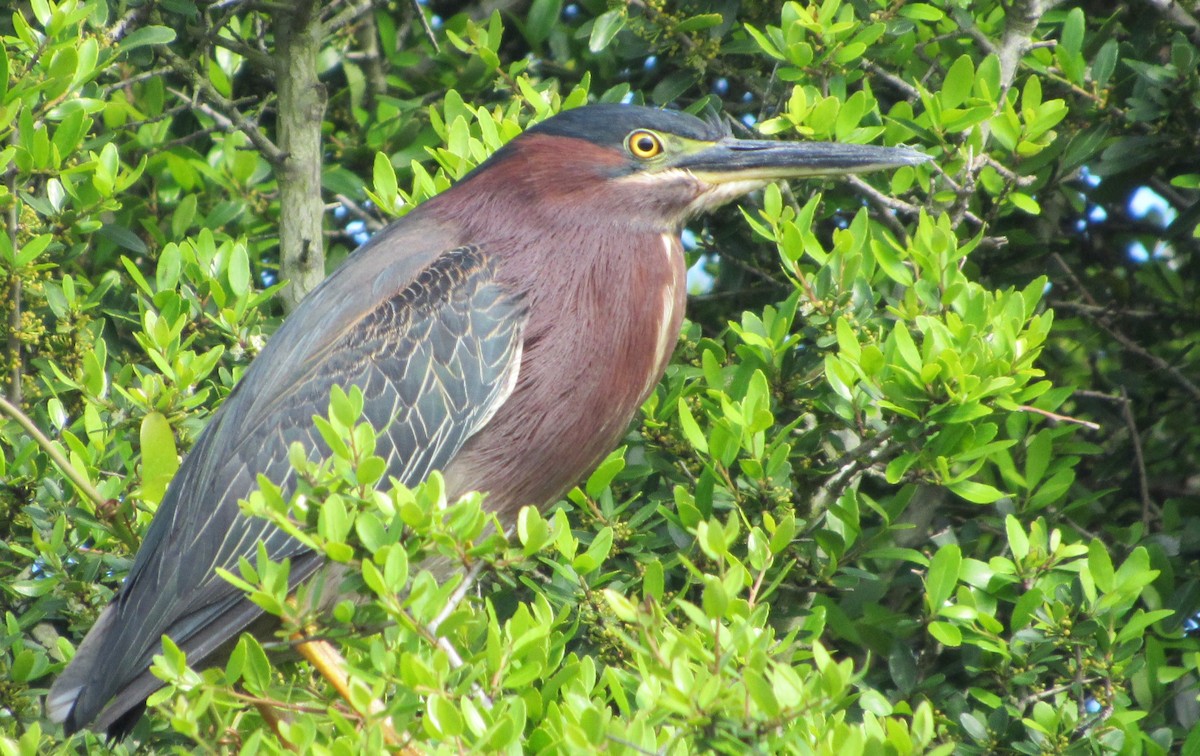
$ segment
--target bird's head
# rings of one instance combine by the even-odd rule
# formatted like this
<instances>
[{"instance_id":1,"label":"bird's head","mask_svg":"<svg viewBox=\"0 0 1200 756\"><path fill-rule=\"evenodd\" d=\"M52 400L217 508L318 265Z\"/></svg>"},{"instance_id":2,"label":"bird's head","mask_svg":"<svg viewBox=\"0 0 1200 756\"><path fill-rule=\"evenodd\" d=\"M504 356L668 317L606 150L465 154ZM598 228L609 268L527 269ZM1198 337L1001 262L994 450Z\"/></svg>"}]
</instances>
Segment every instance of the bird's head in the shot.
<instances>
[{"instance_id":1,"label":"bird's head","mask_svg":"<svg viewBox=\"0 0 1200 756\"><path fill-rule=\"evenodd\" d=\"M565 111L526 130L463 181L468 187L474 179L489 177L488 183L527 196L526 200L559 217L588 217L662 231L677 231L686 220L778 179L858 173L918 164L929 157L910 148L831 143L736 139L718 120L704 120L682 112L626 105L600 104Z\"/></svg>"}]
</instances>

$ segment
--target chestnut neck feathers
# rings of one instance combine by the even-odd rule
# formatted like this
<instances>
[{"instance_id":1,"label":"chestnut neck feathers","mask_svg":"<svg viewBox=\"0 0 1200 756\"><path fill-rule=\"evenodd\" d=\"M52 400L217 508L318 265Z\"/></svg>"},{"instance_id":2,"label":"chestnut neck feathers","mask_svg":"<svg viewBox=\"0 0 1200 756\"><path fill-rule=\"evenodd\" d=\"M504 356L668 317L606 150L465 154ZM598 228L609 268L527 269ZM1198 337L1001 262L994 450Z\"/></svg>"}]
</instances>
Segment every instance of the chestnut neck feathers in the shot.
<instances>
[{"instance_id":1,"label":"chestnut neck feathers","mask_svg":"<svg viewBox=\"0 0 1200 756\"><path fill-rule=\"evenodd\" d=\"M596 174L612 164L608 151L579 140L531 134L511 145L502 163L430 201L423 210L449 227L461 228L463 238L499 255L501 281L524 294L530 316L523 335L523 354L514 392L484 429L469 441L446 471L451 494L482 486L488 490L490 506L512 515L522 505L543 505L561 495L618 443L628 424L665 369L679 332L686 296L684 255L677 237L682 218L664 221L662 207L641 207L646 197L633 190L615 191ZM526 160L525 151L554 148L568 156L551 171L545 161ZM682 186L675 201L682 212L692 197L689 188ZM530 468L529 460L555 460L553 469ZM512 448L532 450L515 460Z\"/></svg>"}]
</instances>

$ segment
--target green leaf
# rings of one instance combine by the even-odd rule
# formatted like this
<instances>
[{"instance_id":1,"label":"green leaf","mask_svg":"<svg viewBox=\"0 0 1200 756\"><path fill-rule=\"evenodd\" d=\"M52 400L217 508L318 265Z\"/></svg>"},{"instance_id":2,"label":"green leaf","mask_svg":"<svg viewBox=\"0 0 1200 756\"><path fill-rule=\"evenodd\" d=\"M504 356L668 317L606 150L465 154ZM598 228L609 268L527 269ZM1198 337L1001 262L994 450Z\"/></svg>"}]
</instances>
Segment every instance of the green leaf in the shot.
<instances>
[{"instance_id":1,"label":"green leaf","mask_svg":"<svg viewBox=\"0 0 1200 756\"><path fill-rule=\"evenodd\" d=\"M48 248L50 243L53 239L53 235L49 234L41 234L22 245L15 256L14 267L23 267L31 264Z\"/></svg>"},{"instance_id":2,"label":"green leaf","mask_svg":"<svg viewBox=\"0 0 1200 756\"><path fill-rule=\"evenodd\" d=\"M836 336L839 349L842 356L852 361L858 361L861 356L861 347L857 337L848 321L845 317L839 317L836 324Z\"/></svg>"},{"instance_id":3,"label":"green leaf","mask_svg":"<svg viewBox=\"0 0 1200 756\"><path fill-rule=\"evenodd\" d=\"M230 289L236 297L243 297L250 291L250 270L248 252L243 244L235 244L232 248L227 273Z\"/></svg>"},{"instance_id":4,"label":"green leaf","mask_svg":"<svg viewBox=\"0 0 1200 756\"><path fill-rule=\"evenodd\" d=\"M423 719L427 731L435 737L451 739L462 734L464 725L462 716L454 703L441 695L436 694L429 696L426 702L425 715Z\"/></svg>"},{"instance_id":5,"label":"green leaf","mask_svg":"<svg viewBox=\"0 0 1200 756\"><path fill-rule=\"evenodd\" d=\"M527 506L521 509L518 515L517 526L517 535L523 547L523 554L528 555L534 554L549 542L551 533L549 525L536 508Z\"/></svg>"},{"instance_id":6,"label":"green leaf","mask_svg":"<svg viewBox=\"0 0 1200 756\"><path fill-rule=\"evenodd\" d=\"M613 543L613 529L607 526L598 531L587 551L583 554L579 555L573 560L572 565L579 574L583 575L594 571L599 568L608 555Z\"/></svg>"},{"instance_id":7,"label":"green leaf","mask_svg":"<svg viewBox=\"0 0 1200 756\"><path fill-rule=\"evenodd\" d=\"M1026 487L1030 490L1036 489L1048 468L1051 459L1053 438L1050 430L1042 430L1034 436L1029 443L1026 451L1025 476Z\"/></svg>"},{"instance_id":8,"label":"green leaf","mask_svg":"<svg viewBox=\"0 0 1200 756\"><path fill-rule=\"evenodd\" d=\"M1116 588L1115 572L1111 558L1104 543L1097 539L1090 542L1088 549L1088 566L1090 574L1098 589L1103 593L1110 593Z\"/></svg>"},{"instance_id":9,"label":"green leaf","mask_svg":"<svg viewBox=\"0 0 1200 756\"><path fill-rule=\"evenodd\" d=\"M771 536L769 542L770 551L774 555L778 555L791 545L797 529L795 517L790 513L782 517Z\"/></svg>"},{"instance_id":10,"label":"green leaf","mask_svg":"<svg viewBox=\"0 0 1200 756\"><path fill-rule=\"evenodd\" d=\"M1045 597L1039 588L1033 587L1020 596L1014 605L1010 622L1010 630L1015 633L1029 626L1037 610L1042 607Z\"/></svg>"},{"instance_id":11,"label":"green leaf","mask_svg":"<svg viewBox=\"0 0 1200 756\"><path fill-rule=\"evenodd\" d=\"M716 575L704 575L704 588L702 594L702 603L705 614L711 619L718 620L724 618L729 607L730 599L722 582Z\"/></svg>"},{"instance_id":12,"label":"green leaf","mask_svg":"<svg viewBox=\"0 0 1200 756\"><path fill-rule=\"evenodd\" d=\"M614 9L605 12L595 19L589 39L588 45L591 52L597 53L606 48L619 31L623 28L626 22L625 12L621 9Z\"/></svg>"},{"instance_id":13,"label":"green leaf","mask_svg":"<svg viewBox=\"0 0 1200 756\"><path fill-rule=\"evenodd\" d=\"M1004 498L1006 494L993 486L968 480L964 480L947 485L947 488L959 496L968 501L979 504L989 504Z\"/></svg>"},{"instance_id":14,"label":"green leaf","mask_svg":"<svg viewBox=\"0 0 1200 756\"><path fill-rule=\"evenodd\" d=\"M408 582L410 570L407 552L402 546L394 544L389 546L384 561L383 577L389 590L394 594L403 590Z\"/></svg>"},{"instance_id":15,"label":"green leaf","mask_svg":"<svg viewBox=\"0 0 1200 756\"><path fill-rule=\"evenodd\" d=\"M678 400L677 406L680 425L689 444L703 455L709 452L708 441L693 416L684 398Z\"/></svg>"},{"instance_id":16,"label":"green leaf","mask_svg":"<svg viewBox=\"0 0 1200 756\"><path fill-rule=\"evenodd\" d=\"M158 412L151 412L144 417L140 427L140 444L142 456L142 499L156 504L160 502L167 486L180 466L173 431L165 416Z\"/></svg>"},{"instance_id":17,"label":"green leaf","mask_svg":"<svg viewBox=\"0 0 1200 756\"><path fill-rule=\"evenodd\" d=\"M98 232L99 235L120 247L143 256L149 252L147 245L130 229L114 224L104 224Z\"/></svg>"},{"instance_id":18,"label":"green leaf","mask_svg":"<svg viewBox=\"0 0 1200 756\"><path fill-rule=\"evenodd\" d=\"M967 99L971 92L974 85L975 75L975 69L971 58L964 53L956 59L946 74L939 98L944 109L948 110L957 107Z\"/></svg>"},{"instance_id":19,"label":"green leaf","mask_svg":"<svg viewBox=\"0 0 1200 756\"><path fill-rule=\"evenodd\" d=\"M905 3L899 7L898 12L900 16L918 21L933 22L939 21L945 17L944 12L935 6L923 3Z\"/></svg>"},{"instance_id":20,"label":"green leaf","mask_svg":"<svg viewBox=\"0 0 1200 756\"><path fill-rule=\"evenodd\" d=\"M1163 609L1146 612L1139 608L1132 617L1125 618L1115 642L1119 644L1140 638L1146 628L1175 614L1174 610Z\"/></svg>"},{"instance_id":21,"label":"green leaf","mask_svg":"<svg viewBox=\"0 0 1200 756\"><path fill-rule=\"evenodd\" d=\"M915 373L919 373L922 365L922 358L909 330L907 324L897 321L892 331L891 342L895 347L904 364Z\"/></svg>"},{"instance_id":22,"label":"green leaf","mask_svg":"<svg viewBox=\"0 0 1200 756\"><path fill-rule=\"evenodd\" d=\"M645 563L642 581L643 591L643 595L657 601L661 601L664 589L664 572L662 563L657 559Z\"/></svg>"},{"instance_id":23,"label":"green leaf","mask_svg":"<svg viewBox=\"0 0 1200 756\"><path fill-rule=\"evenodd\" d=\"M119 45L119 51L124 53L137 48L146 46L171 43L176 39L176 33L174 29L164 26L144 26L135 30L123 38Z\"/></svg>"},{"instance_id":24,"label":"green leaf","mask_svg":"<svg viewBox=\"0 0 1200 756\"><path fill-rule=\"evenodd\" d=\"M959 572L962 560L960 547L956 544L947 544L939 549L932 558L926 577L926 595L929 607L932 612L936 612L949 598L953 593L958 582Z\"/></svg>"},{"instance_id":25,"label":"green leaf","mask_svg":"<svg viewBox=\"0 0 1200 756\"><path fill-rule=\"evenodd\" d=\"M1076 55L1082 52L1085 29L1085 14L1081 8L1076 7L1069 11L1063 24L1062 31L1057 49Z\"/></svg>"},{"instance_id":26,"label":"green leaf","mask_svg":"<svg viewBox=\"0 0 1200 756\"><path fill-rule=\"evenodd\" d=\"M675 27L675 33L688 33L718 26L724 21L723 16L718 13L709 13L689 17Z\"/></svg>"},{"instance_id":27,"label":"green leaf","mask_svg":"<svg viewBox=\"0 0 1200 756\"><path fill-rule=\"evenodd\" d=\"M389 211L393 209L398 195L398 185L395 170L389 157L384 152L377 152L374 159L373 170L373 184L375 191L385 204L384 209Z\"/></svg>"},{"instance_id":28,"label":"green leaf","mask_svg":"<svg viewBox=\"0 0 1200 756\"><path fill-rule=\"evenodd\" d=\"M1016 561L1019 563L1025 559L1029 552L1029 540L1021 524L1013 515L1010 514L1005 516L1005 525L1010 549Z\"/></svg>"},{"instance_id":29,"label":"green leaf","mask_svg":"<svg viewBox=\"0 0 1200 756\"><path fill-rule=\"evenodd\" d=\"M608 488L612 481L625 467L624 451L626 447L622 447L609 454L605 460L587 479L585 489L588 496L594 499L600 496L603 491Z\"/></svg>"},{"instance_id":30,"label":"green leaf","mask_svg":"<svg viewBox=\"0 0 1200 756\"><path fill-rule=\"evenodd\" d=\"M563 0L532 0L524 29L524 33L531 46L537 47L549 37L562 12Z\"/></svg>"},{"instance_id":31,"label":"green leaf","mask_svg":"<svg viewBox=\"0 0 1200 756\"><path fill-rule=\"evenodd\" d=\"M947 622L939 621L934 621L929 624L928 629L930 634L938 641L944 645L950 647L957 647L961 645L963 637L961 631L957 626Z\"/></svg>"},{"instance_id":32,"label":"green leaf","mask_svg":"<svg viewBox=\"0 0 1200 756\"><path fill-rule=\"evenodd\" d=\"M1101 47L1092 60L1092 77L1097 87L1103 89L1107 87L1110 79L1116 68L1119 52L1119 46L1116 39L1109 39Z\"/></svg>"}]
</instances>

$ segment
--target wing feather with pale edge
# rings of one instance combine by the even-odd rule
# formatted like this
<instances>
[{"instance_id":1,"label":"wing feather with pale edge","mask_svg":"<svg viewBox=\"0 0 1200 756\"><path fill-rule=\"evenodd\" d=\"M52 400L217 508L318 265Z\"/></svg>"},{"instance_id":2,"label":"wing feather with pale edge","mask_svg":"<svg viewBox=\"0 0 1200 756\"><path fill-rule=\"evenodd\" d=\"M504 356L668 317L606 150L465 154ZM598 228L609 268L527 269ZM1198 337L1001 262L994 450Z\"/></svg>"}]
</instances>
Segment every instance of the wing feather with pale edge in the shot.
<instances>
[{"instance_id":1,"label":"wing feather with pale edge","mask_svg":"<svg viewBox=\"0 0 1200 756\"><path fill-rule=\"evenodd\" d=\"M494 260L478 247L464 246L441 254L396 295L388 298L306 357L283 381L277 364L257 371L270 377L256 380L255 365L274 356L269 344L201 436L169 488L122 589L95 631L100 637L86 639L71 666L59 677L46 700L49 713L73 731L94 722L106 728L160 685L146 670L166 633L197 662L237 635L263 612L213 571L217 566L236 572L239 557L254 558L260 540L273 560L291 559L293 587L311 575L323 561L267 522L242 516L236 503L255 489L259 472L291 492L292 472L286 452L297 440L320 456L330 451L313 427L312 416L326 414L331 387L358 385L364 393L364 416L380 433L376 452L388 461L388 474L411 486L448 464L466 440L486 423L511 392L519 365L525 310L522 300L497 282Z\"/></svg>"}]
</instances>

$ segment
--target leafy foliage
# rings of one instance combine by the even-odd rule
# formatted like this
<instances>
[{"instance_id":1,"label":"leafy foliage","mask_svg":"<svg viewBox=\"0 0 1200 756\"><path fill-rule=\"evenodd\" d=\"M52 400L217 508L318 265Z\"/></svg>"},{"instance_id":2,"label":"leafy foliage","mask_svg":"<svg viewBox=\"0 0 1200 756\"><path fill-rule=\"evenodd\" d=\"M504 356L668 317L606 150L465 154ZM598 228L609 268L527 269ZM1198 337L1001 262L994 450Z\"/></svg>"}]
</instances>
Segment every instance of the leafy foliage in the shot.
<instances>
[{"instance_id":1,"label":"leafy foliage","mask_svg":"<svg viewBox=\"0 0 1200 756\"><path fill-rule=\"evenodd\" d=\"M593 99L714 108L780 137L919 145L935 163L827 185L774 186L689 228L696 291L674 362L621 447L551 511L524 510L513 528L494 522L480 496L447 503L438 476L411 491L387 482L356 390L335 394L318 426L334 452L324 463L293 455L303 486L289 502L267 479L245 505L321 550L363 597L315 617L306 594L286 596L287 566L261 558L226 576L282 623L278 637L242 637L225 663L197 671L168 640L154 667L165 683L144 723L113 751L165 750L379 752L392 732L427 751L529 751L885 753L1173 753L1200 745L1197 542L1196 209L1197 22L1173 4L1174 19L1084 5L839 2L693 6L685 3L534 0L502 15L386 1L326 8L317 69L326 90L322 175L331 266L382 223L447 187L529 123ZM0 19L0 189L5 407L0 426L0 597L0 753L26 754L101 748L93 733L67 739L41 713L41 695L118 586L185 449L278 323L280 190L271 10L233 3L30 0ZM309 631L333 642L350 669L350 699L343 703L309 667L273 653ZM273 733L262 702L286 715Z\"/></svg>"}]
</instances>

